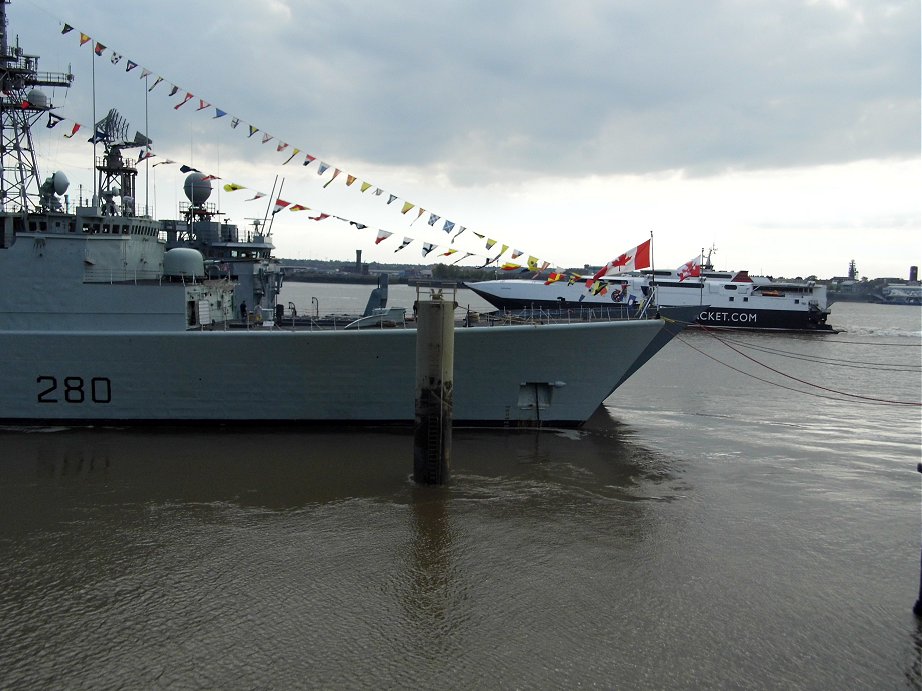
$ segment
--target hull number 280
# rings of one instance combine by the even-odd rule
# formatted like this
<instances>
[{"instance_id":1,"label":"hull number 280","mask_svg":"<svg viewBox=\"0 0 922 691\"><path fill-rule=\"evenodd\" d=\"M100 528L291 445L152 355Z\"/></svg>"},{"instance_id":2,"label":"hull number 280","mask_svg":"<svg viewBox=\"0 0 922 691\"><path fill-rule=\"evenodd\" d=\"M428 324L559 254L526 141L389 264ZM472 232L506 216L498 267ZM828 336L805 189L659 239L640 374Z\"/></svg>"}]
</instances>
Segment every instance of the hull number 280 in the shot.
<instances>
[{"instance_id":1,"label":"hull number 280","mask_svg":"<svg viewBox=\"0 0 922 691\"><path fill-rule=\"evenodd\" d=\"M37 377L36 382L39 386L37 397L38 403L68 403L72 404L93 403L101 404L110 403L112 394L110 380L105 377L96 377L86 380L82 377L72 376L60 378L53 376L44 375Z\"/></svg>"}]
</instances>

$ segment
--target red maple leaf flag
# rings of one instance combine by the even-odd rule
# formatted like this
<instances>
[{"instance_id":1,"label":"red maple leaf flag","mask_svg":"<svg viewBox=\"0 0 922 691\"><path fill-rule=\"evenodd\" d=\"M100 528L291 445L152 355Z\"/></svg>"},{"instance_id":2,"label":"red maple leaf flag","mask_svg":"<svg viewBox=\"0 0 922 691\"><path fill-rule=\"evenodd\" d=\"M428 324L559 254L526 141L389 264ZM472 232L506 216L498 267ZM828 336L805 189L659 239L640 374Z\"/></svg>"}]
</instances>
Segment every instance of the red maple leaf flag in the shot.
<instances>
[{"instance_id":1,"label":"red maple leaf flag","mask_svg":"<svg viewBox=\"0 0 922 691\"><path fill-rule=\"evenodd\" d=\"M676 272L679 278L680 282L688 278L701 276L701 255L698 255L677 269Z\"/></svg>"},{"instance_id":2,"label":"red maple leaf flag","mask_svg":"<svg viewBox=\"0 0 922 691\"><path fill-rule=\"evenodd\" d=\"M594 281L606 275L613 274L618 274L651 267L651 239L646 241L617 257L601 268L587 283L588 286Z\"/></svg>"}]
</instances>

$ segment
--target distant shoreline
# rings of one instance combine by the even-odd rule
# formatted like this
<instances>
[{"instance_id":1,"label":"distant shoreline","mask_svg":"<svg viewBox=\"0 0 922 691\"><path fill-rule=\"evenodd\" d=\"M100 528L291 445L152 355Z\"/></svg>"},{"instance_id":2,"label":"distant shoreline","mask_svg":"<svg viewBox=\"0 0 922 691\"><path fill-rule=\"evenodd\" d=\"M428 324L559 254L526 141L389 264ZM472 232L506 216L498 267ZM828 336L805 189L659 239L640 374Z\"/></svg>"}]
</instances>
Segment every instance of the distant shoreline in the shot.
<instances>
[{"instance_id":1,"label":"distant shoreline","mask_svg":"<svg viewBox=\"0 0 922 691\"><path fill-rule=\"evenodd\" d=\"M307 273L299 273L290 274L286 273L285 278L286 282L311 283L354 284L365 285L377 285L379 279L377 274ZM435 286L452 285L461 286L464 281L457 279L438 279L418 277L398 277L389 276L389 283L414 286L418 284L427 286L431 285Z\"/></svg>"}]
</instances>

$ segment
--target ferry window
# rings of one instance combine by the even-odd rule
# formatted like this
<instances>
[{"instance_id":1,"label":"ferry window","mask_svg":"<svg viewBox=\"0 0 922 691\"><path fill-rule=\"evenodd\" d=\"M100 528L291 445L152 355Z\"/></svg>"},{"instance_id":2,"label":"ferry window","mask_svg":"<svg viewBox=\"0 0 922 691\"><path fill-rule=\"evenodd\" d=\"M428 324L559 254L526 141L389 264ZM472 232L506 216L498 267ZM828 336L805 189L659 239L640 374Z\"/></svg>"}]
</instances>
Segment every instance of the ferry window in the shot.
<instances>
[{"instance_id":1,"label":"ferry window","mask_svg":"<svg viewBox=\"0 0 922 691\"><path fill-rule=\"evenodd\" d=\"M39 230L44 231L48 230L47 229L47 223L44 221L40 221L39 224Z\"/></svg>"},{"instance_id":2,"label":"ferry window","mask_svg":"<svg viewBox=\"0 0 922 691\"><path fill-rule=\"evenodd\" d=\"M799 304L800 300L799 299L795 299L794 302L795 304Z\"/></svg>"},{"instance_id":3,"label":"ferry window","mask_svg":"<svg viewBox=\"0 0 922 691\"><path fill-rule=\"evenodd\" d=\"M735 298L734 296L730 296L729 299L730 302L732 302L736 299Z\"/></svg>"},{"instance_id":4,"label":"ferry window","mask_svg":"<svg viewBox=\"0 0 922 691\"><path fill-rule=\"evenodd\" d=\"M738 286L734 285L726 285L723 287L727 290L733 290L733 291L737 290Z\"/></svg>"},{"instance_id":5,"label":"ferry window","mask_svg":"<svg viewBox=\"0 0 922 691\"><path fill-rule=\"evenodd\" d=\"M36 230L36 224L34 221L30 221L29 224L29 229L31 232L35 232Z\"/></svg>"},{"instance_id":6,"label":"ferry window","mask_svg":"<svg viewBox=\"0 0 922 691\"><path fill-rule=\"evenodd\" d=\"M749 298L744 296L743 299L744 302L748 302L748 300Z\"/></svg>"}]
</instances>

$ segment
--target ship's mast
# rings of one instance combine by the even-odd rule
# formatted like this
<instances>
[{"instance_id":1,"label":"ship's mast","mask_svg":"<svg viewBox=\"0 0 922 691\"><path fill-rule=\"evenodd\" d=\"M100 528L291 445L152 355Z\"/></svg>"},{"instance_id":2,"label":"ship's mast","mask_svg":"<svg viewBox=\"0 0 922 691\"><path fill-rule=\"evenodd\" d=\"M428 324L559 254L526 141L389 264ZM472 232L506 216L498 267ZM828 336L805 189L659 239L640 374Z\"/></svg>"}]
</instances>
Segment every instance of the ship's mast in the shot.
<instances>
[{"instance_id":1,"label":"ship's mast","mask_svg":"<svg viewBox=\"0 0 922 691\"><path fill-rule=\"evenodd\" d=\"M122 152L125 148L148 147L153 142L137 131L133 140L127 138L128 124L115 109L111 109L107 115L95 125L94 140L104 145L104 156L96 159L98 200L97 208L104 215L124 214L133 217L136 213L136 199L135 195L137 170L134 160L123 157ZM116 195L121 197L121 208L115 208L113 199Z\"/></svg>"},{"instance_id":2,"label":"ship's mast","mask_svg":"<svg viewBox=\"0 0 922 691\"><path fill-rule=\"evenodd\" d=\"M73 74L38 72L38 56L25 55L19 46L10 47L8 43L6 7L10 0L0 0L0 173L0 211L17 210L27 211L38 208L40 180L32 138L31 127L43 113L52 110L47 97L36 86L69 87L73 81Z\"/></svg>"}]
</instances>

